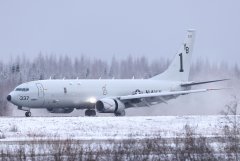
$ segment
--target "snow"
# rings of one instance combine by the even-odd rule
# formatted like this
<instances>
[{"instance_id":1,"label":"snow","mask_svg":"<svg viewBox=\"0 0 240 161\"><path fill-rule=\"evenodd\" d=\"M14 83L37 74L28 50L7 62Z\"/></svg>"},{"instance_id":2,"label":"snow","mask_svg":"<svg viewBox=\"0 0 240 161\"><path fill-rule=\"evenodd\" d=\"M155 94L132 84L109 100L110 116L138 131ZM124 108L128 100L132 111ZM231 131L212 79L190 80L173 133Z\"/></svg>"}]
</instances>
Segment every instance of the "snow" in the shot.
<instances>
[{"instance_id":1,"label":"snow","mask_svg":"<svg viewBox=\"0 0 240 161\"><path fill-rule=\"evenodd\" d=\"M224 121L224 116L205 116L170 116L126 117L33 117L29 118L21 117L4 117L0 118L0 141L21 141L34 139L38 138L45 139L51 138L64 139L91 140L99 140L120 139L118 140L133 138L141 139L146 138L154 138L159 136L168 138L184 135L184 126L187 124L195 129L195 133L204 136L213 136L221 133L222 127L226 124ZM2 134L5 137L1 137Z\"/></svg>"}]
</instances>

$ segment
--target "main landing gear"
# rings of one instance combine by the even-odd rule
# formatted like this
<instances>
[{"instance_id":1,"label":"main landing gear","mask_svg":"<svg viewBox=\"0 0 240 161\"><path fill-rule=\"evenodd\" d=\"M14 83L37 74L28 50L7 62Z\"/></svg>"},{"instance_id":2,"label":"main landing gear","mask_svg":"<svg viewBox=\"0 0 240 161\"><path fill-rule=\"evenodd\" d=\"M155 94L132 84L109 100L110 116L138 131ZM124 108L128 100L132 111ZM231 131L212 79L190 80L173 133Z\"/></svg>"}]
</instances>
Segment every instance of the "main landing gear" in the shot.
<instances>
[{"instance_id":1,"label":"main landing gear","mask_svg":"<svg viewBox=\"0 0 240 161\"><path fill-rule=\"evenodd\" d=\"M96 116L96 111L92 109L89 109L85 111L85 116Z\"/></svg>"},{"instance_id":2,"label":"main landing gear","mask_svg":"<svg viewBox=\"0 0 240 161\"><path fill-rule=\"evenodd\" d=\"M124 110L120 112L115 112L114 115L117 116L125 116L125 110Z\"/></svg>"}]
</instances>

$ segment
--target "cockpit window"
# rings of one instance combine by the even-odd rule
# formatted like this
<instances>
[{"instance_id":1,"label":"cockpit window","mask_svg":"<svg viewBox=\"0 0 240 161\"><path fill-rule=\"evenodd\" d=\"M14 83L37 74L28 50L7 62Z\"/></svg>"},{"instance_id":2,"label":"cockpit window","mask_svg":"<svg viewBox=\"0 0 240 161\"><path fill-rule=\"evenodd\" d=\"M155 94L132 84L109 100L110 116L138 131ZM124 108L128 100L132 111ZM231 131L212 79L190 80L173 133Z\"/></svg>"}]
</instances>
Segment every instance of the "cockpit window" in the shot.
<instances>
[{"instance_id":1,"label":"cockpit window","mask_svg":"<svg viewBox=\"0 0 240 161\"><path fill-rule=\"evenodd\" d=\"M15 92L16 91L25 91L23 92L28 91L29 91L29 88L16 88Z\"/></svg>"}]
</instances>

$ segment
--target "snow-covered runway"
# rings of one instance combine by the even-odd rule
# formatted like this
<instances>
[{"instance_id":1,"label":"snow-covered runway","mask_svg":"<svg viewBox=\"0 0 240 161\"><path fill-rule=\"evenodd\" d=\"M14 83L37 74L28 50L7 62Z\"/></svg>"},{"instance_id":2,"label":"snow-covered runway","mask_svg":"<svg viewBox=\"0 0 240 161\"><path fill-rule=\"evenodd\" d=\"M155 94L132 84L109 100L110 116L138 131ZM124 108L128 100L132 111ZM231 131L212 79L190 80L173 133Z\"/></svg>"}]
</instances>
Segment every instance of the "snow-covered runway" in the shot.
<instances>
[{"instance_id":1,"label":"snow-covered runway","mask_svg":"<svg viewBox=\"0 0 240 161\"><path fill-rule=\"evenodd\" d=\"M42 139L47 138L67 139L88 140L124 139L133 138L139 139L143 138L166 137L172 137L184 135L184 126L188 125L195 129L195 133L204 136L214 136L221 133L222 127L226 124L224 116L165 116L143 117L138 117L33 117L29 118L21 117L4 117L0 118L0 141L15 141L28 140L40 138Z\"/></svg>"}]
</instances>

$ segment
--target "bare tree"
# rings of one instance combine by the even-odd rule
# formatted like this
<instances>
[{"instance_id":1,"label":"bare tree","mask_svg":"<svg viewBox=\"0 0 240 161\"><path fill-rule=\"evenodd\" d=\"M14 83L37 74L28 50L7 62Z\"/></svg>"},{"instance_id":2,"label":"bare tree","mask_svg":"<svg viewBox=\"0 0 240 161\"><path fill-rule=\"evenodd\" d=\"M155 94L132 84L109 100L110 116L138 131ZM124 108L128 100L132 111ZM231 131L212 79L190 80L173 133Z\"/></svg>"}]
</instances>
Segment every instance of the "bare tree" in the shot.
<instances>
[{"instance_id":1,"label":"bare tree","mask_svg":"<svg viewBox=\"0 0 240 161\"><path fill-rule=\"evenodd\" d=\"M239 146L240 138L240 124L239 119L238 104L238 100L236 96L233 96L233 100L228 104L226 106L226 110L221 112L224 116L225 122L226 123L223 129L224 139L223 137L225 144L226 142L225 150L229 158L227 159L231 159L234 158L235 160L239 160L240 144Z\"/></svg>"}]
</instances>

